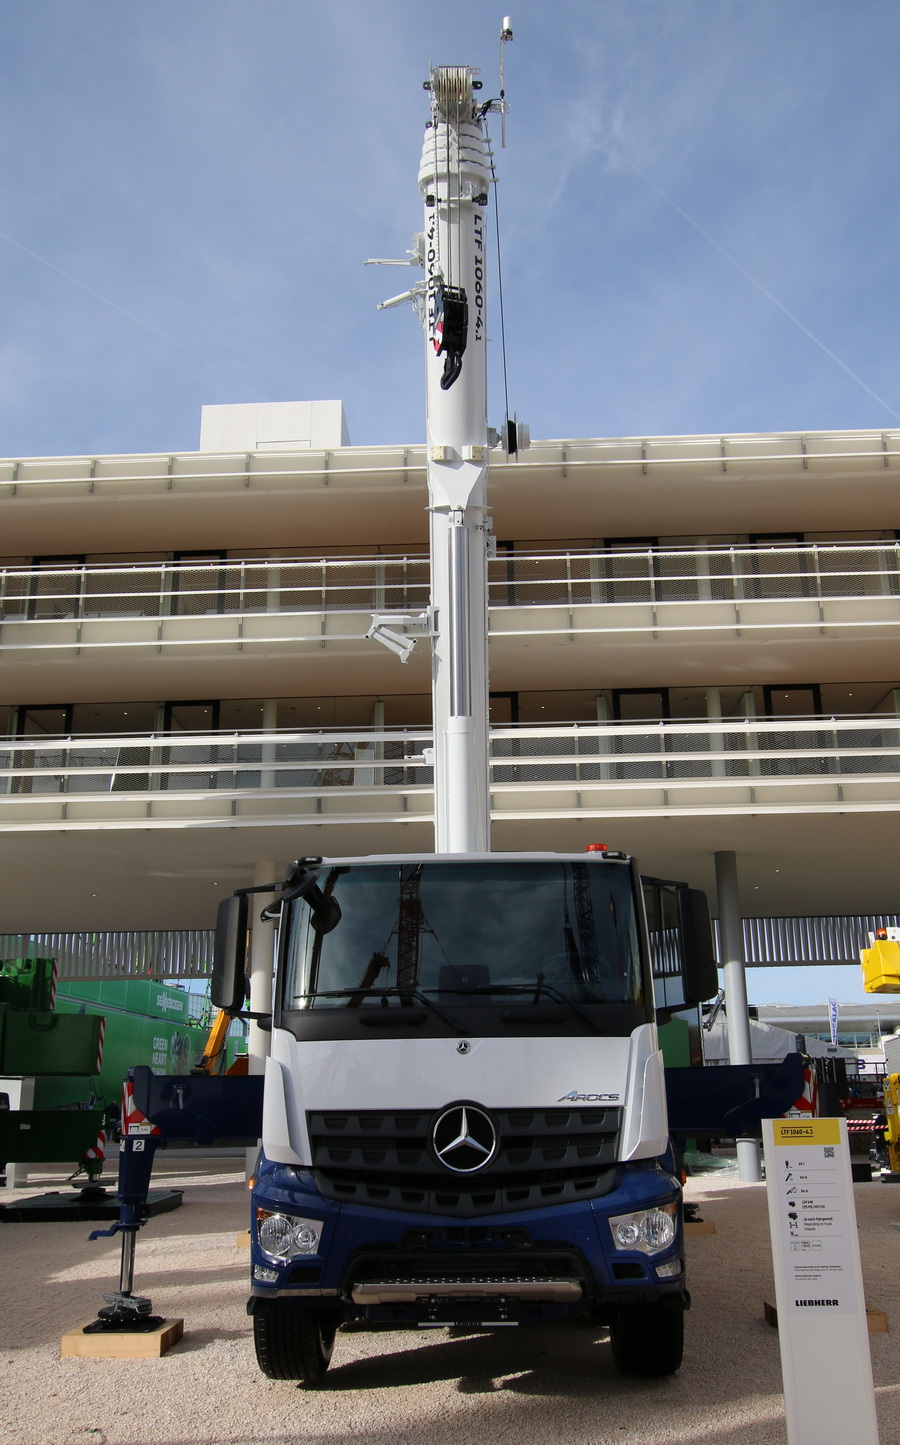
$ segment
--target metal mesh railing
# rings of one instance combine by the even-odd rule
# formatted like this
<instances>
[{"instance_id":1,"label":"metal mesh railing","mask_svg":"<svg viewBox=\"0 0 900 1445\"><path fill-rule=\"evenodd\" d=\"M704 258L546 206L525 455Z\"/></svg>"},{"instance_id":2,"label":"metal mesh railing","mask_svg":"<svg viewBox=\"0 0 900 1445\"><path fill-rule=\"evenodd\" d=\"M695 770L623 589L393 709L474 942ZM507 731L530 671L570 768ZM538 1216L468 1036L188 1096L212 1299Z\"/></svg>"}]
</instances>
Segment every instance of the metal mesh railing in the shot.
<instances>
[{"instance_id":1,"label":"metal mesh railing","mask_svg":"<svg viewBox=\"0 0 900 1445\"><path fill-rule=\"evenodd\" d=\"M0 569L0 621L228 616L272 613L422 611L429 603L429 563L426 555L349 558L234 560L133 565ZM822 600L900 596L900 542L858 544L677 549L590 550L555 553L504 553L489 563L489 593L491 607L579 606L602 603L733 602L806 598Z\"/></svg>"},{"instance_id":2,"label":"metal mesh railing","mask_svg":"<svg viewBox=\"0 0 900 1445\"><path fill-rule=\"evenodd\" d=\"M120 738L15 739L0 744L0 795L71 794L287 790L308 789L317 790L353 786L392 788L433 785L433 770L422 753L430 735L413 734L403 733L324 734L166 734Z\"/></svg>"},{"instance_id":3,"label":"metal mesh railing","mask_svg":"<svg viewBox=\"0 0 900 1445\"><path fill-rule=\"evenodd\" d=\"M426 556L341 559L337 558L177 563L123 567L88 566L53 569L0 568L0 621L151 618L291 612L423 610L429 601L429 564Z\"/></svg>"},{"instance_id":4,"label":"metal mesh railing","mask_svg":"<svg viewBox=\"0 0 900 1445\"><path fill-rule=\"evenodd\" d=\"M227 791L232 794L354 788L384 792L433 787L429 731L369 730L345 733L315 732L167 734L108 737L13 739L0 743L0 796ZM491 780L493 788L547 788L555 785L656 784L675 787L697 781L745 782L892 777L900 774L900 718L880 717L733 723L668 722L656 725L620 724L494 729L491 736Z\"/></svg>"},{"instance_id":5,"label":"metal mesh railing","mask_svg":"<svg viewBox=\"0 0 900 1445\"><path fill-rule=\"evenodd\" d=\"M650 781L664 784L709 779L756 781L781 778L851 777L900 773L900 718L875 719L836 719L789 722L697 723L668 722L649 726L624 725L581 728L494 730L492 742L493 784L531 785L603 783Z\"/></svg>"},{"instance_id":6,"label":"metal mesh railing","mask_svg":"<svg viewBox=\"0 0 900 1445\"><path fill-rule=\"evenodd\" d=\"M588 604L653 604L714 601L735 602L804 598L827 599L900 595L900 542L866 544L667 549L572 551L560 554L505 553L489 564L490 597L492 606L582 606Z\"/></svg>"}]
</instances>

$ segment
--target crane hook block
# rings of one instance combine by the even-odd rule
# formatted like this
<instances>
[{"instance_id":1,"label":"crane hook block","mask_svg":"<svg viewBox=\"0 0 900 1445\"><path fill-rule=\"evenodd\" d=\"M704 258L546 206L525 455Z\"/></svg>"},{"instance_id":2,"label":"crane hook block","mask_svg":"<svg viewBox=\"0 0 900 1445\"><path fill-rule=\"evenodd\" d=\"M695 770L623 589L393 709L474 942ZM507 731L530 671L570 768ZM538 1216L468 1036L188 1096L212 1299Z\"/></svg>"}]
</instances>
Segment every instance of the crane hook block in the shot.
<instances>
[{"instance_id":1,"label":"crane hook block","mask_svg":"<svg viewBox=\"0 0 900 1445\"><path fill-rule=\"evenodd\" d=\"M432 332L432 340L436 353L445 357L444 369L440 384L443 390L448 390L460 375L463 355L466 349L468 332L468 303L465 289L440 285L436 290L434 300L434 318Z\"/></svg>"}]
</instances>

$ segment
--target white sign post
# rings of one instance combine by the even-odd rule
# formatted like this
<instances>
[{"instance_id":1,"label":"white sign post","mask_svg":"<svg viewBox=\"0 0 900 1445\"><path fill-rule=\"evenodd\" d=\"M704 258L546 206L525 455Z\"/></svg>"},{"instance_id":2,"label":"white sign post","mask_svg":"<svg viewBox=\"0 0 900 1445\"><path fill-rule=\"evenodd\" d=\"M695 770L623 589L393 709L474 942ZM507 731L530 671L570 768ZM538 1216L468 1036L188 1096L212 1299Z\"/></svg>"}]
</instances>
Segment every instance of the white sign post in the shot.
<instances>
[{"instance_id":1,"label":"white sign post","mask_svg":"<svg viewBox=\"0 0 900 1445\"><path fill-rule=\"evenodd\" d=\"M792 1445L879 1445L846 1122L840 1119L824 1119L762 1121L788 1442Z\"/></svg>"}]
</instances>

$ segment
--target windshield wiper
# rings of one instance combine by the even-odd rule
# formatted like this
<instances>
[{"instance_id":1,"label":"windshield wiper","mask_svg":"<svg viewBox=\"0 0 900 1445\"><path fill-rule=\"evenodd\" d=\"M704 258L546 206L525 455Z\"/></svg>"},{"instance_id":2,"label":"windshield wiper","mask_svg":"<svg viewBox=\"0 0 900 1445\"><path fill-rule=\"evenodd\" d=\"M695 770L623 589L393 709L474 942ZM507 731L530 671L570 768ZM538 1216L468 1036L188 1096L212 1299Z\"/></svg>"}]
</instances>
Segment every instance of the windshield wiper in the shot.
<instances>
[{"instance_id":1,"label":"windshield wiper","mask_svg":"<svg viewBox=\"0 0 900 1445\"><path fill-rule=\"evenodd\" d=\"M417 988L372 988L366 991L368 997L381 998L386 1004L388 997L399 997L401 1001L410 1000L426 1006L458 1033L463 1036L467 1031L453 1017L445 1012L431 999ZM338 998L351 997L360 993L359 985L355 987L332 990L321 990L293 995L297 999Z\"/></svg>"},{"instance_id":2,"label":"windshield wiper","mask_svg":"<svg viewBox=\"0 0 900 1445\"><path fill-rule=\"evenodd\" d=\"M595 1033L602 1034L603 1030L583 1008L552 985L547 984L542 974L537 974L537 985L525 984L486 985L464 990L446 990L444 991L470 995L512 995L533 992L532 1005L541 1003L542 997L546 996L567 1007L577 1014L589 1027Z\"/></svg>"}]
</instances>

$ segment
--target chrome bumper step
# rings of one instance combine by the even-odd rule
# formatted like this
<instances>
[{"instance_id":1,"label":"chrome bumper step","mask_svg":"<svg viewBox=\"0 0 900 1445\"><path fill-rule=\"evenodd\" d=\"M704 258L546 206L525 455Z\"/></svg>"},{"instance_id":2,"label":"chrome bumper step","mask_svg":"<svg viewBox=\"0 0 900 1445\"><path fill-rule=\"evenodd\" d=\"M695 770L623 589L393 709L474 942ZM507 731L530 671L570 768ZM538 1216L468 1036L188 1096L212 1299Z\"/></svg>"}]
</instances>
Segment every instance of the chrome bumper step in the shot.
<instances>
[{"instance_id":1,"label":"chrome bumper step","mask_svg":"<svg viewBox=\"0 0 900 1445\"><path fill-rule=\"evenodd\" d=\"M499 1278L487 1276L476 1276L469 1278L401 1279L367 1282L354 1285L351 1292L352 1302L362 1305L412 1303L436 1298L477 1300L491 1298L514 1298L522 1300L568 1303L580 1300L583 1292L579 1282L570 1278Z\"/></svg>"}]
</instances>

